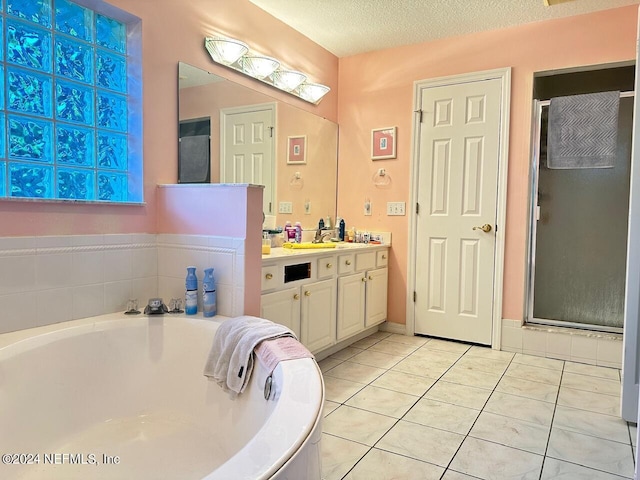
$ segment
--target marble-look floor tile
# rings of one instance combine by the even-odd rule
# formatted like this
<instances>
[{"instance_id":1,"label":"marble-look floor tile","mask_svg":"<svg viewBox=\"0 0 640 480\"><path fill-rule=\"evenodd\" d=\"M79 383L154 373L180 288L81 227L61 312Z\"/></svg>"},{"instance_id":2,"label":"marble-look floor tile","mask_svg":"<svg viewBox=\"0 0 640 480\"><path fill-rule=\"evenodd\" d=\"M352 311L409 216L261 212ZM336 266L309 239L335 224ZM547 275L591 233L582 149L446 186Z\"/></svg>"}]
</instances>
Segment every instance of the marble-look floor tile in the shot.
<instances>
[{"instance_id":1,"label":"marble-look floor tile","mask_svg":"<svg viewBox=\"0 0 640 480\"><path fill-rule=\"evenodd\" d=\"M617 369L592 365L572 362L566 361L565 363L564 372L586 375L603 378L611 380L620 380L620 371Z\"/></svg>"},{"instance_id":2,"label":"marble-look floor tile","mask_svg":"<svg viewBox=\"0 0 640 480\"><path fill-rule=\"evenodd\" d=\"M450 368L451 364L445 361L445 362L430 361L415 357L412 355L401 361L391 368L392 371L397 371L430 378L438 378Z\"/></svg>"},{"instance_id":3,"label":"marble-look floor tile","mask_svg":"<svg viewBox=\"0 0 640 480\"><path fill-rule=\"evenodd\" d=\"M464 439L463 435L447 432L429 427L400 420L378 443L375 447L388 451L441 466L446 467Z\"/></svg>"},{"instance_id":4,"label":"marble-look floor tile","mask_svg":"<svg viewBox=\"0 0 640 480\"><path fill-rule=\"evenodd\" d=\"M361 444L322 433L321 450L322 480L339 480L368 452L369 447Z\"/></svg>"},{"instance_id":5,"label":"marble-look floor tile","mask_svg":"<svg viewBox=\"0 0 640 480\"><path fill-rule=\"evenodd\" d=\"M423 346L425 348L435 350L439 350L443 351L456 353L463 354L471 347L471 345L459 342L443 340L439 339L433 339Z\"/></svg>"},{"instance_id":6,"label":"marble-look floor tile","mask_svg":"<svg viewBox=\"0 0 640 480\"><path fill-rule=\"evenodd\" d=\"M504 376L496 387L496 391L547 402L555 403L558 393L558 386L549 384L525 380L514 377Z\"/></svg>"},{"instance_id":7,"label":"marble-look floor tile","mask_svg":"<svg viewBox=\"0 0 640 480\"><path fill-rule=\"evenodd\" d=\"M367 349L382 340L381 339L368 337L367 337L364 338L350 345L351 347L361 349Z\"/></svg>"},{"instance_id":8,"label":"marble-look floor tile","mask_svg":"<svg viewBox=\"0 0 640 480\"><path fill-rule=\"evenodd\" d=\"M620 400L618 397L569 388L562 386L559 394L557 404L561 405L603 414L616 416L620 416Z\"/></svg>"},{"instance_id":9,"label":"marble-look floor tile","mask_svg":"<svg viewBox=\"0 0 640 480\"><path fill-rule=\"evenodd\" d=\"M513 359L514 363L524 364L538 367L542 368L546 368L554 370L563 370L564 361L537 356L518 353L517 352Z\"/></svg>"},{"instance_id":10,"label":"marble-look floor tile","mask_svg":"<svg viewBox=\"0 0 640 480\"><path fill-rule=\"evenodd\" d=\"M425 398L419 400L403 418L403 420L464 435L468 433L481 411Z\"/></svg>"},{"instance_id":11,"label":"marble-look floor tile","mask_svg":"<svg viewBox=\"0 0 640 480\"><path fill-rule=\"evenodd\" d=\"M553 427L550 438L547 452L547 456L618 475L629 477L633 477L634 471L634 464L630 446L616 442L568 431Z\"/></svg>"},{"instance_id":12,"label":"marble-look floor tile","mask_svg":"<svg viewBox=\"0 0 640 480\"><path fill-rule=\"evenodd\" d=\"M467 437L451 463L450 469L487 480L538 480L542 469L543 456L482 440L471 437Z\"/></svg>"},{"instance_id":13,"label":"marble-look floor tile","mask_svg":"<svg viewBox=\"0 0 640 480\"><path fill-rule=\"evenodd\" d=\"M367 445L372 446L396 423L396 419L359 409L342 405L330 415L323 420L323 432L331 434L335 436Z\"/></svg>"},{"instance_id":14,"label":"marble-look floor tile","mask_svg":"<svg viewBox=\"0 0 640 480\"><path fill-rule=\"evenodd\" d=\"M391 370L377 378L371 385L395 391L412 395L421 396L436 382L436 379L428 378L397 371Z\"/></svg>"},{"instance_id":15,"label":"marble-look floor tile","mask_svg":"<svg viewBox=\"0 0 640 480\"><path fill-rule=\"evenodd\" d=\"M391 341L408 345L420 347L430 340L424 337L416 336L401 335L397 334L392 334L384 339L390 341Z\"/></svg>"},{"instance_id":16,"label":"marble-look floor tile","mask_svg":"<svg viewBox=\"0 0 640 480\"><path fill-rule=\"evenodd\" d=\"M347 475L343 480L387 480L391 479L398 480L439 480L444 470L444 468L428 463L374 448L369 451L365 456Z\"/></svg>"},{"instance_id":17,"label":"marble-look floor tile","mask_svg":"<svg viewBox=\"0 0 640 480\"><path fill-rule=\"evenodd\" d=\"M408 345L392 341L387 340L383 340L370 347L371 350L373 350L392 355L396 355L405 356L410 354L414 352L418 347L414 345Z\"/></svg>"},{"instance_id":18,"label":"marble-look floor tile","mask_svg":"<svg viewBox=\"0 0 640 480\"><path fill-rule=\"evenodd\" d=\"M532 423L483 411L478 418L470 432L469 436L493 442L537 454L544 455L550 427Z\"/></svg>"},{"instance_id":19,"label":"marble-look floor tile","mask_svg":"<svg viewBox=\"0 0 640 480\"><path fill-rule=\"evenodd\" d=\"M374 386L367 386L361 390L347 401L346 404L361 409L396 418L401 418L415 403L420 397L397 392Z\"/></svg>"},{"instance_id":20,"label":"marble-look floor tile","mask_svg":"<svg viewBox=\"0 0 640 480\"><path fill-rule=\"evenodd\" d=\"M637 429L637 425L628 424L629 427L631 443L634 447L637 445L637 436L638 434Z\"/></svg>"},{"instance_id":21,"label":"marble-look floor tile","mask_svg":"<svg viewBox=\"0 0 640 480\"><path fill-rule=\"evenodd\" d=\"M323 417L325 417L337 409L341 404L333 401L325 400L323 408Z\"/></svg>"},{"instance_id":22,"label":"marble-look floor tile","mask_svg":"<svg viewBox=\"0 0 640 480\"><path fill-rule=\"evenodd\" d=\"M418 358L424 361L445 363L449 365L452 365L458 361L464 354L460 353L438 350L434 350L427 348L430 342L418 349L411 354L410 358Z\"/></svg>"},{"instance_id":23,"label":"marble-look floor tile","mask_svg":"<svg viewBox=\"0 0 640 480\"><path fill-rule=\"evenodd\" d=\"M349 398L367 385L333 377L326 376L324 377L325 389L325 399L331 401L339 403L344 403Z\"/></svg>"},{"instance_id":24,"label":"marble-look floor tile","mask_svg":"<svg viewBox=\"0 0 640 480\"><path fill-rule=\"evenodd\" d=\"M583 410L557 405L553 421L553 427L561 429L611 440L622 443L630 444L630 438L627 423L621 418L616 416L600 414L592 412L587 413Z\"/></svg>"},{"instance_id":25,"label":"marble-look floor tile","mask_svg":"<svg viewBox=\"0 0 640 480\"><path fill-rule=\"evenodd\" d=\"M325 377L327 376L339 378L346 380L355 381L361 383L370 383L378 377L386 372L387 370L351 361L346 361L324 373Z\"/></svg>"},{"instance_id":26,"label":"marble-look floor tile","mask_svg":"<svg viewBox=\"0 0 640 480\"><path fill-rule=\"evenodd\" d=\"M621 391L621 383L617 380L612 380L579 374L571 373L564 373L561 386L595 393L619 396Z\"/></svg>"},{"instance_id":27,"label":"marble-look floor tile","mask_svg":"<svg viewBox=\"0 0 640 480\"><path fill-rule=\"evenodd\" d=\"M323 373L325 373L329 370L342 363L344 361L330 358L326 358L317 363Z\"/></svg>"},{"instance_id":28,"label":"marble-look floor tile","mask_svg":"<svg viewBox=\"0 0 640 480\"><path fill-rule=\"evenodd\" d=\"M498 374L502 375L510 364L510 360L486 358L482 357L465 355L456 363L456 367L461 367L476 371L487 373Z\"/></svg>"},{"instance_id":29,"label":"marble-look floor tile","mask_svg":"<svg viewBox=\"0 0 640 480\"><path fill-rule=\"evenodd\" d=\"M553 418L555 406L551 403L495 391L489 399L483 411L521 420L541 425L550 426Z\"/></svg>"},{"instance_id":30,"label":"marble-look floor tile","mask_svg":"<svg viewBox=\"0 0 640 480\"><path fill-rule=\"evenodd\" d=\"M443 375L442 380L453 383L472 386L480 388L494 389L501 378L501 374L480 372L461 367L457 364L453 366Z\"/></svg>"},{"instance_id":31,"label":"marble-look floor tile","mask_svg":"<svg viewBox=\"0 0 640 480\"><path fill-rule=\"evenodd\" d=\"M439 381L423 397L448 403L478 410L482 409L487 400L491 394L491 390L484 389L468 386Z\"/></svg>"},{"instance_id":32,"label":"marble-look floor tile","mask_svg":"<svg viewBox=\"0 0 640 480\"><path fill-rule=\"evenodd\" d=\"M379 331L377 331L367 337L368 338L378 339L383 340L393 334L389 332Z\"/></svg>"},{"instance_id":33,"label":"marble-look floor tile","mask_svg":"<svg viewBox=\"0 0 640 480\"><path fill-rule=\"evenodd\" d=\"M375 367L377 368L388 369L392 367L405 358L404 356L392 355L370 349L353 356L349 361Z\"/></svg>"},{"instance_id":34,"label":"marble-look floor tile","mask_svg":"<svg viewBox=\"0 0 640 480\"><path fill-rule=\"evenodd\" d=\"M561 380L562 372L561 370L555 370L522 364L520 363L511 363L504 376L516 377L515 378L521 379L554 385L559 385Z\"/></svg>"},{"instance_id":35,"label":"marble-look floor tile","mask_svg":"<svg viewBox=\"0 0 640 480\"><path fill-rule=\"evenodd\" d=\"M503 351L493 349L490 347L473 346L466 352L465 356L479 356L485 358L506 360L511 361L516 353Z\"/></svg>"},{"instance_id":36,"label":"marble-look floor tile","mask_svg":"<svg viewBox=\"0 0 640 480\"><path fill-rule=\"evenodd\" d=\"M441 480L475 480L479 477L474 477L457 472L450 469L446 471Z\"/></svg>"},{"instance_id":37,"label":"marble-look floor tile","mask_svg":"<svg viewBox=\"0 0 640 480\"><path fill-rule=\"evenodd\" d=\"M363 349L351 347L347 347L330 356L329 358L334 359L340 360L345 361L343 360L348 360L354 356L364 351Z\"/></svg>"},{"instance_id":38,"label":"marble-look floor tile","mask_svg":"<svg viewBox=\"0 0 640 480\"><path fill-rule=\"evenodd\" d=\"M623 477L599 471L593 469L547 457L544 462L541 480L621 480Z\"/></svg>"}]
</instances>

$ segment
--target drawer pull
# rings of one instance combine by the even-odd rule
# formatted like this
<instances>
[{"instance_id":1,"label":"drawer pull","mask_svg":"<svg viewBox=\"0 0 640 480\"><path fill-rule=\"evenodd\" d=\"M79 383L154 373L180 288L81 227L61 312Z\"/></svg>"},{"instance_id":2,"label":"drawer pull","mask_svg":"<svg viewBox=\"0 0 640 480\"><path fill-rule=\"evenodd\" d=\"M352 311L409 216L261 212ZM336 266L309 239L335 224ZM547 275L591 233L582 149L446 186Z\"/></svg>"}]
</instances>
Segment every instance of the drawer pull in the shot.
<instances>
[{"instance_id":1,"label":"drawer pull","mask_svg":"<svg viewBox=\"0 0 640 480\"><path fill-rule=\"evenodd\" d=\"M367 281L366 277L362 277L361 280L362 282L366 282Z\"/></svg>"},{"instance_id":2,"label":"drawer pull","mask_svg":"<svg viewBox=\"0 0 640 480\"><path fill-rule=\"evenodd\" d=\"M311 296L311 292L307 290L307 291L304 292L304 295L308 297Z\"/></svg>"},{"instance_id":3,"label":"drawer pull","mask_svg":"<svg viewBox=\"0 0 640 480\"><path fill-rule=\"evenodd\" d=\"M293 300L299 300L300 297L299 294L295 293L297 294L294 294L293 298L295 299Z\"/></svg>"},{"instance_id":4,"label":"drawer pull","mask_svg":"<svg viewBox=\"0 0 640 480\"><path fill-rule=\"evenodd\" d=\"M348 267L349 266L353 263L349 260L346 260L345 263Z\"/></svg>"},{"instance_id":5,"label":"drawer pull","mask_svg":"<svg viewBox=\"0 0 640 480\"><path fill-rule=\"evenodd\" d=\"M386 254L382 254L381 258L384 260L387 258Z\"/></svg>"},{"instance_id":6,"label":"drawer pull","mask_svg":"<svg viewBox=\"0 0 640 480\"><path fill-rule=\"evenodd\" d=\"M373 280L374 278L371 276L368 277L369 280Z\"/></svg>"},{"instance_id":7,"label":"drawer pull","mask_svg":"<svg viewBox=\"0 0 640 480\"><path fill-rule=\"evenodd\" d=\"M332 268L332 264L331 263L327 263L326 266L327 269L331 269Z\"/></svg>"},{"instance_id":8,"label":"drawer pull","mask_svg":"<svg viewBox=\"0 0 640 480\"><path fill-rule=\"evenodd\" d=\"M267 273L265 276L266 279L269 280L273 278L273 274L271 273Z\"/></svg>"}]
</instances>

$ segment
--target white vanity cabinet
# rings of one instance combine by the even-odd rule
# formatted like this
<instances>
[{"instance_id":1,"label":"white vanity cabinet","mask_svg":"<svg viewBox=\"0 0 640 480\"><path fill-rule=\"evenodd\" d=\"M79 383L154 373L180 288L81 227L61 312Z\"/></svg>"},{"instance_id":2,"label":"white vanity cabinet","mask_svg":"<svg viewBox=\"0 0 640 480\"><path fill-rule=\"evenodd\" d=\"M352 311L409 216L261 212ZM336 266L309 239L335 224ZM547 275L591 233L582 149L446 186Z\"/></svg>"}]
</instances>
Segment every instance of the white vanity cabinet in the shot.
<instances>
[{"instance_id":1,"label":"white vanity cabinet","mask_svg":"<svg viewBox=\"0 0 640 480\"><path fill-rule=\"evenodd\" d=\"M388 246L363 246L346 248L287 251L273 248L271 255L263 256L262 277L261 316L290 328L296 333L303 344L313 353L317 353L362 332L367 328L383 322L387 313L387 266Z\"/></svg>"}]
</instances>

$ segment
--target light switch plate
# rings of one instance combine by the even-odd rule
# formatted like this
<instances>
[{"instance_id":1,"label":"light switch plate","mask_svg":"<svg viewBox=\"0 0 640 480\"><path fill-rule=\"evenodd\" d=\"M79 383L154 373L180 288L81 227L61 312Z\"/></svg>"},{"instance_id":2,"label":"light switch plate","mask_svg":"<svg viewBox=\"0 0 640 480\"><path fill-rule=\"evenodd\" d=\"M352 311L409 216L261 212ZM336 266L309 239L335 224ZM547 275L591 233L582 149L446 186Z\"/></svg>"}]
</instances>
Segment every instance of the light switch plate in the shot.
<instances>
[{"instance_id":1,"label":"light switch plate","mask_svg":"<svg viewBox=\"0 0 640 480\"><path fill-rule=\"evenodd\" d=\"M405 202L387 202L387 215L390 216L405 216L406 206Z\"/></svg>"},{"instance_id":2,"label":"light switch plate","mask_svg":"<svg viewBox=\"0 0 640 480\"><path fill-rule=\"evenodd\" d=\"M292 212L292 202L279 202L278 211L278 213L283 214L291 214Z\"/></svg>"},{"instance_id":3,"label":"light switch plate","mask_svg":"<svg viewBox=\"0 0 640 480\"><path fill-rule=\"evenodd\" d=\"M372 208L371 201L367 200L364 204L364 215L367 216L371 216L372 214Z\"/></svg>"}]
</instances>

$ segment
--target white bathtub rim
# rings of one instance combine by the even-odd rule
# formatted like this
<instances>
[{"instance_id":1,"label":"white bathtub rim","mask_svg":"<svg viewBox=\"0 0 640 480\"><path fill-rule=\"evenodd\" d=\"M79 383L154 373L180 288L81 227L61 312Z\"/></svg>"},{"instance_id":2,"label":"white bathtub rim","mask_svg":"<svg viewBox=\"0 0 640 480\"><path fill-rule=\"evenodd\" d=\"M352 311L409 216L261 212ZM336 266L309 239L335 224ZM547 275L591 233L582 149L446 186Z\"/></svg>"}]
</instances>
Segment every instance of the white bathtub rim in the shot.
<instances>
[{"instance_id":1,"label":"white bathtub rim","mask_svg":"<svg viewBox=\"0 0 640 480\"><path fill-rule=\"evenodd\" d=\"M321 372L314 359L306 358L297 360L281 362L274 372L274 377L286 379L280 390L287 392L292 388L300 388L306 391L308 387L292 381L290 373L300 365L315 369L318 381L315 387L317 391L316 400L305 408L304 412L295 412L283 402L278 403L268 419L256 434L243 448L215 470L203 478L207 480L239 479L264 480L283 470L308 440L321 420L324 401L324 384ZM219 323L230 317L217 316L212 319L206 319L200 315L196 316L175 315L149 316L145 315L125 316L121 313L114 313L0 334L0 360L11 356L18 355L59 340L88 333L104 331L125 327L130 328L147 328L150 322L177 319L196 324L202 328L205 322L210 322L210 326L204 327L216 329ZM298 429L295 442L287 446L287 438L283 436L273 436L270 430L279 425L291 423L296 415L300 416L301 425ZM276 459L269 456L269 465L252 463L246 460L258 457L249 451L253 448L258 448L265 443L275 446L274 451L282 450ZM304 382L311 380L311 376L307 376Z\"/></svg>"}]
</instances>

